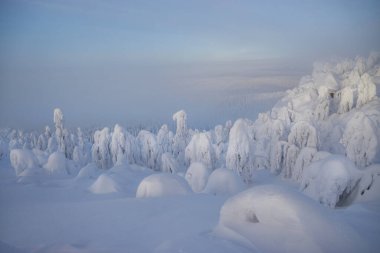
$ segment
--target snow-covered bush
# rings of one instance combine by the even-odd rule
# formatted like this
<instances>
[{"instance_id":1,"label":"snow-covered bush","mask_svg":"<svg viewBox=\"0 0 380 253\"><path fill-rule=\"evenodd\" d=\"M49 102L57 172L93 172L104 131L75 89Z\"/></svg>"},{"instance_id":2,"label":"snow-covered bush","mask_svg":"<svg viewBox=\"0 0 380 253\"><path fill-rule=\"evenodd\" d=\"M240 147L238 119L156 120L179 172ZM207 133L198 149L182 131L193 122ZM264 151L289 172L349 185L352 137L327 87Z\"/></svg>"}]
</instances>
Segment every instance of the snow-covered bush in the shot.
<instances>
[{"instance_id":1,"label":"snow-covered bush","mask_svg":"<svg viewBox=\"0 0 380 253\"><path fill-rule=\"evenodd\" d=\"M23 172L26 170L31 169L38 167L38 161L34 154L31 150L21 149L12 149L10 153L10 157L11 165L15 170L16 175L18 176Z\"/></svg>"},{"instance_id":2,"label":"snow-covered bush","mask_svg":"<svg viewBox=\"0 0 380 253\"><path fill-rule=\"evenodd\" d=\"M185 159L187 164L189 164L197 162L203 163L208 169L213 169L215 162L215 155L209 136L205 133L198 133L194 134L191 140L187 146L185 150Z\"/></svg>"},{"instance_id":3,"label":"snow-covered bush","mask_svg":"<svg viewBox=\"0 0 380 253\"><path fill-rule=\"evenodd\" d=\"M194 192L202 192L205 187L207 183L207 181L211 171L204 164L197 162L193 162L186 171L185 178Z\"/></svg>"},{"instance_id":4,"label":"snow-covered bush","mask_svg":"<svg viewBox=\"0 0 380 253\"><path fill-rule=\"evenodd\" d=\"M109 128L106 127L101 130L96 131L94 134L94 142L92 148L92 156L93 162L95 162L98 166L99 167L103 169L107 169L111 167L112 165L112 161L109 144L110 146L110 137Z\"/></svg>"},{"instance_id":5,"label":"snow-covered bush","mask_svg":"<svg viewBox=\"0 0 380 253\"><path fill-rule=\"evenodd\" d=\"M141 155L141 159L142 165L147 166L147 167L155 170L159 170L159 164L160 160L159 159L160 156L159 151L159 147L158 147L155 135L150 132L145 130L141 130L138 135L137 138L139 144Z\"/></svg>"},{"instance_id":6,"label":"snow-covered bush","mask_svg":"<svg viewBox=\"0 0 380 253\"><path fill-rule=\"evenodd\" d=\"M160 174L154 174L147 177L142 180L139 185L137 189L136 198L158 197L170 196L181 195L185 195L191 193L191 190L186 180L181 177L171 174L165 173Z\"/></svg>"},{"instance_id":7,"label":"snow-covered bush","mask_svg":"<svg viewBox=\"0 0 380 253\"><path fill-rule=\"evenodd\" d=\"M61 152L57 152L59 151L52 153L49 157L47 162L44 166L44 168L50 176L51 175L65 175L70 174L67 163L65 155Z\"/></svg>"},{"instance_id":8,"label":"snow-covered bush","mask_svg":"<svg viewBox=\"0 0 380 253\"><path fill-rule=\"evenodd\" d=\"M242 180L234 171L227 169L223 168L219 168L219 169L214 170L211 174L208 179L207 184L204 190L205 193L216 195L221 195L234 194L241 191L245 188L244 184Z\"/></svg>"},{"instance_id":9,"label":"snow-covered bush","mask_svg":"<svg viewBox=\"0 0 380 253\"><path fill-rule=\"evenodd\" d=\"M230 131L228 147L226 157L226 164L227 168L236 171L246 182L251 180L253 165L252 149L251 145L251 141L249 137L249 128L247 122L243 119L238 119L234 124Z\"/></svg>"},{"instance_id":10,"label":"snow-covered bush","mask_svg":"<svg viewBox=\"0 0 380 253\"><path fill-rule=\"evenodd\" d=\"M343 205L345 200L354 189L356 187L361 175L359 170L355 166L355 164L344 156L336 155L332 155L324 159L313 163L309 166L305 168L302 179L301 186L301 190L307 195L325 205L330 207L334 207L338 205Z\"/></svg>"}]
</instances>

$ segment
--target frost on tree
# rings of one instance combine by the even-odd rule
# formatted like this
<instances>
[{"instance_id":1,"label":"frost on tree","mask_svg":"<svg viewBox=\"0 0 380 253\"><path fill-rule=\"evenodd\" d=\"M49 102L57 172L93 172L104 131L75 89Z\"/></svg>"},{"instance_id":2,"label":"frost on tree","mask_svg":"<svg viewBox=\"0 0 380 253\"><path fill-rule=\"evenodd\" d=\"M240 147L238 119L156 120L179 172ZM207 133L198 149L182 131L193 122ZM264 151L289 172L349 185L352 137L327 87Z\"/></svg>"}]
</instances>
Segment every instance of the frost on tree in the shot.
<instances>
[{"instance_id":1,"label":"frost on tree","mask_svg":"<svg viewBox=\"0 0 380 253\"><path fill-rule=\"evenodd\" d=\"M205 165L207 169L212 169L214 168L215 160L215 156L214 152L209 136L205 133L198 133L194 134L190 142L187 146L185 150L185 158L187 165L191 165L190 164L195 162L199 162Z\"/></svg>"},{"instance_id":2,"label":"frost on tree","mask_svg":"<svg viewBox=\"0 0 380 253\"><path fill-rule=\"evenodd\" d=\"M310 124L307 122L303 121L299 121L293 125L290 131L288 138L288 142L295 145L299 148L310 147L316 148L318 140L317 136L317 132L315 128Z\"/></svg>"},{"instance_id":3,"label":"frost on tree","mask_svg":"<svg viewBox=\"0 0 380 253\"><path fill-rule=\"evenodd\" d=\"M362 112L356 112L354 116L350 120L347 125L343 134L341 141L346 150L346 156L353 161L354 161L357 166L362 168L370 165L375 158L380 148L379 141L376 132L377 127L376 126L369 117Z\"/></svg>"},{"instance_id":4,"label":"frost on tree","mask_svg":"<svg viewBox=\"0 0 380 253\"><path fill-rule=\"evenodd\" d=\"M114 128L114 130L112 134L110 148L111 153L112 161L114 165L120 165L126 162L127 162L126 147L126 141L125 132L124 130L120 125L116 124Z\"/></svg>"},{"instance_id":5,"label":"frost on tree","mask_svg":"<svg viewBox=\"0 0 380 253\"><path fill-rule=\"evenodd\" d=\"M142 165L147 166L147 167L155 170L159 170L159 147L158 147L155 135L150 132L145 130L141 130L138 135L137 138L139 144L141 155L141 159Z\"/></svg>"},{"instance_id":6,"label":"frost on tree","mask_svg":"<svg viewBox=\"0 0 380 253\"><path fill-rule=\"evenodd\" d=\"M112 160L110 150L110 133L109 128L106 127L101 130L97 130L94 134L94 142L92 148L92 156L93 162L95 162L99 168L106 169L110 168L112 165Z\"/></svg>"},{"instance_id":7,"label":"frost on tree","mask_svg":"<svg viewBox=\"0 0 380 253\"><path fill-rule=\"evenodd\" d=\"M251 142L249 136L249 127L246 121L242 119L238 119L234 124L230 131L228 147L226 157L226 167L235 171L242 177L244 181L248 182L251 180L253 167Z\"/></svg>"}]
</instances>

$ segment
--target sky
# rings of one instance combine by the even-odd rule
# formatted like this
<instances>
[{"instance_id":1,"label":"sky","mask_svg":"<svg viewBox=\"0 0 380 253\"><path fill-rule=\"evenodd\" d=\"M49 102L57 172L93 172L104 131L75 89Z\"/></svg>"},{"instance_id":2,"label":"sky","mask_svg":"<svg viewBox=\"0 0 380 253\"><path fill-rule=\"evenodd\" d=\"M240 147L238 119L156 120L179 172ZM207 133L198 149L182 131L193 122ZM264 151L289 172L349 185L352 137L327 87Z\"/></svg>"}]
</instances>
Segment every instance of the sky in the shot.
<instances>
[{"instance_id":1,"label":"sky","mask_svg":"<svg viewBox=\"0 0 380 253\"><path fill-rule=\"evenodd\" d=\"M298 0L283 1L229 0L156 0L152 1L136 0L0 0L0 127L39 128L52 123L53 109L57 107L62 109L68 126L112 125L118 123L127 126L167 123L172 121L171 115L178 110L185 109L188 113L189 123L195 127L204 128L240 117L253 117L262 110L267 110L281 96L281 92L296 85L301 77L310 72L314 61L340 57L366 56L371 52L380 50L380 0L332 0L326 1Z\"/></svg>"}]
</instances>

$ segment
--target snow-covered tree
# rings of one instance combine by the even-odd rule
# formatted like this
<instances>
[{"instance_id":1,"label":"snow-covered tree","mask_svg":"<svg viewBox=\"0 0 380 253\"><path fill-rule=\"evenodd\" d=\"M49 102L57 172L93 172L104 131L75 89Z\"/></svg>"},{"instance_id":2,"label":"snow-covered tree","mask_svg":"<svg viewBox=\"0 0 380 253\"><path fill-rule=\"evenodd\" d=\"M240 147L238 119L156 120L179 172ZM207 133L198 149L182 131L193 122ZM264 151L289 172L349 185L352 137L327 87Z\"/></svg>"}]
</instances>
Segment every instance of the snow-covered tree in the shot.
<instances>
[{"instance_id":1,"label":"snow-covered tree","mask_svg":"<svg viewBox=\"0 0 380 253\"><path fill-rule=\"evenodd\" d=\"M87 164L89 157L87 145L86 145L83 133L81 129L82 128L77 128L77 143L74 148L73 153L73 161L78 165L76 166L82 167Z\"/></svg>"},{"instance_id":2,"label":"snow-covered tree","mask_svg":"<svg viewBox=\"0 0 380 253\"><path fill-rule=\"evenodd\" d=\"M317 152L318 151L314 148L306 147L302 149L301 150L297 158L295 163L294 168L292 171L292 179L299 182L302 180L302 177L304 169L312 163L314 156Z\"/></svg>"},{"instance_id":3,"label":"snow-covered tree","mask_svg":"<svg viewBox=\"0 0 380 253\"><path fill-rule=\"evenodd\" d=\"M373 82L370 75L368 73L364 73L361 77L358 86L358 92L357 107L359 107L367 103L373 99L376 95L376 86Z\"/></svg>"},{"instance_id":4,"label":"snow-covered tree","mask_svg":"<svg viewBox=\"0 0 380 253\"><path fill-rule=\"evenodd\" d=\"M299 148L307 147L311 147L315 148L317 147L318 139L317 132L315 128L310 124L307 122L303 121L299 121L294 124L291 128L288 138L288 142L295 145Z\"/></svg>"},{"instance_id":5,"label":"snow-covered tree","mask_svg":"<svg viewBox=\"0 0 380 253\"><path fill-rule=\"evenodd\" d=\"M380 152L380 144L376 133L376 129L378 129L367 115L360 111L355 113L355 114L348 122L340 142L342 143L346 150L346 156L353 161L354 161L357 166L362 168L367 166L371 164L377 153Z\"/></svg>"},{"instance_id":6,"label":"snow-covered tree","mask_svg":"<svg viewBox=\"0 0 380 253\"><path fill-rule=\"evenodd\" d=\"M340 100L338 107L338 113L343 114L341 113L345 113L349 111L353 108L354 100L354 96L353 91L351 87L344 87L338 94L338 96Z\"/></svg>"},{"instance_id":7,"label":"snow-covered tree","mask_svg":"<svg viewBox=\"0 0 380 253\"><path fill-rule=\"evenodd\" d=\"M191 140L187 146L185 150L185 159L188 166L192 163L197 162L203 163L208 169L214 169L215 165L215 154L209 136L205 133L197 133L195 134L194 134Z\"/></svg>"},{"instance_id":8,"label":"snow-covered tree","mask_svg":"<svg viewBox=\"0 0 380 253\"><path fill-rule=\"evenodd\" d=\"M171 132L166 124L162 125L157 134L157 142L159 146L162 149L162 153L170 152L171 154L172 150L173 134L172 132Z\"/></svg>"},{"instance_id":9,"label":"snow-covered tree","mask_svg":"<svg viewBox=\"0 0 380 253\"><path fill-rule=\"evenodd\" d=\"M110 146L111 155L113 164L115 165L122 164L122 163L127 162L126 145L126 141L125 132L123 128L120 125L116 124L113 131Z\"/></svg>"},{"instance_id":10,"label":"snow-covered tree","mask_svg":"<svg viewBox=\"0 0 380 253\"><path fill-rule=\"evenodd\" d=\"M177 162L174 158L171 153L167 152L161 155L161 171L169 173L175 173L178 171L179 167L178 163Z\"/></svg>"},{"instance_id":11,"label":"snow-covered tree","mask_svg":"<svg viewBox=\"0 0 380 253\"><path fill-rule=\"evenodd\" d=\"M176 112L173 116L173 120L176 121L177 127L176 132L173 139L173 154L179 163L184 165L185 161L184 160L184 151L188 143L189 136L189 132L187 128L187 116L185 111L183 110Z\"/></svg>"},{"instance_id":12,"label":"snow-covered tree","mask_svg":"<svg viewBox=\"0 0 380 253\"><path fill-rule=\"evenodd\" d=\"M65 149L64 130L64 117L62 112L61 109L57 108L55 109L54 110L54 118L53 118L56 130L55 133L56 139L58 146L58 150L63 153L65 153Z\"/></svg>"},{"instance_id":13,"label":"snow-covered tree","mask_svg":"<svg viewBox=\"0 0 380 253\"><path fill-rule=\"evenodd\" d=\"M292 175L295 165L299 152L299 148L297 146L290 144L284 146L284 159L285 157L284 164L284 168L282 171L283 176L287 178L292 178Z\"/></svg>"},{"instance_id":14,"label":"snow-covered tree","mask_svg":"<svg viewBox=\"0 0 380 253\"><path fill-rule=\"evenodd\" d=\"M145 130L141 130L138 135L137 138L139 144L141 155L141 159L142 165L147 166L147 167L155 170L159 170L159 147L158 147L155 135L150 132Z\"/></svg>"},{"instance_id":15,"label":"snow-covered tree","mask_svg":"<svg viewBox=\"0 0 380 253\"><path fill-rule=\"evenodd\" d=\"M249 182L251 179L253 166L251 141L249 137L249 128L247 122L243 119L238 119L234 124L230 131L228 147L226 157L226 164L227 168L235 171L242 177L244 181Z\"/></svg>"},{"instance_id":16,"label":"snow-covered tree","mask_svg":"<svg viewBox=\"0 0 380 253\"><path fill-rule=\"evenodd\" d=\"M318 99L318 103L314 112L315 117L313 118L318 121L327 119L330 113L330 100L328 96L325 96Z\"/></svg>"},{"instance_id":17,"label":"snow-covered tree","mask_svg":"<svg viewBox=\"0 0 380 253\"><path fill-rule=\"evenodd\" d=\"M284 141L273 141L271 145L269 160L269 163L270 171L275 174L279 174L283 168L285 164L286 155L285 153L285 149L288 145L288 143Z\"/></svg>"},{"instance_id":18,"label":"snow-covered tree","mask_svg":"<svg viewBox=\"0 0 380 253\"><path fill-rule=\"evenodd\" d=\"M97 164L97 166L103 169L107 169L111 167L112 165L112 160L110 150L110 140L111 140L109 128L106 127L101 130L97 130L94 134L94 142L92 148L92 157L93 161Z\"/></svg>"}]
</instances>

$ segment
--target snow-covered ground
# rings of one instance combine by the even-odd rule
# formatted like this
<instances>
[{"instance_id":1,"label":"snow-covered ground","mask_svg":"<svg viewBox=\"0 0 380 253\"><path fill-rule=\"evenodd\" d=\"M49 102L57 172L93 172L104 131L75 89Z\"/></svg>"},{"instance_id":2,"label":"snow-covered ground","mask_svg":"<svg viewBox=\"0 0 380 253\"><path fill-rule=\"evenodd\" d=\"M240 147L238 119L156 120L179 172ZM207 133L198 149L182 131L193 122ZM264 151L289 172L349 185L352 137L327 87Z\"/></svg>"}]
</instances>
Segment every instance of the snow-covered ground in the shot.
<instances>
[{"instance_id":1,"label":"snow-covered ground","mask_svg":"<svg viewBox=\"0 0 380 253\"><path fill-rule=\"evenodd\" d=\"M370 57L315 65L312 75L304 77L297 88L288 91L269 112L263 113L254 121L241 119L204 131L188 128L186 111L180 110L172 116L178 127L174 133L164 124L156 133L145 130L132 133L117 125L112 128L73 131L65 128L63 113L59 108L54 110L54 132L48 126L43 133L6 129L0 130L0 252L250 252L378 252L380 247L380 102L378 95L380 80L380 55L371 53Z\"/></svg>"},{"instance_id":2,"label":"snow-covered ground","mask_svg":"<svg viewBox=\"0 0 380 253\"><path fill-rule=\"evenodd\" d=\"M137 166L119 168L106 172L118 190L112 193L94 193L90 190L97 178L83 178L47 179L42 176L34 178L31 184L16 183L14 172L6 162L2 161L1 166L0 191L0 239L0 252L170 252L377 252L380 246L380 200L355 203L346 208L332 209L325 207L302 195L292 183L280 180L266 171L255 172L253 187L235 196L200 193L193 193L170 196L143 198L135 198L136 189L141 179L153 172ZM106 189L112 182L106 182L100 188Z\"/></svg>"}]
</instances>

